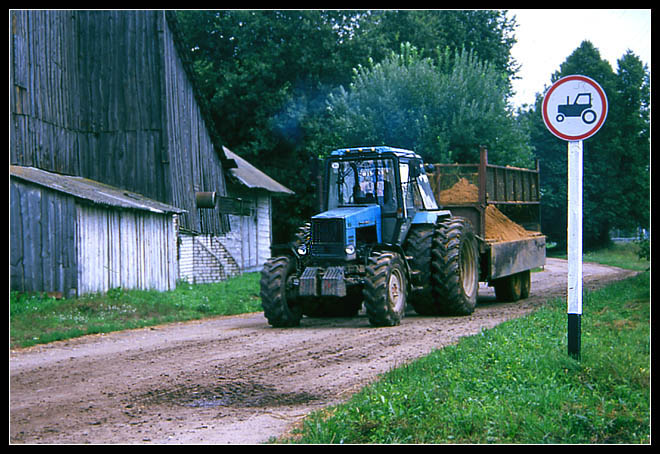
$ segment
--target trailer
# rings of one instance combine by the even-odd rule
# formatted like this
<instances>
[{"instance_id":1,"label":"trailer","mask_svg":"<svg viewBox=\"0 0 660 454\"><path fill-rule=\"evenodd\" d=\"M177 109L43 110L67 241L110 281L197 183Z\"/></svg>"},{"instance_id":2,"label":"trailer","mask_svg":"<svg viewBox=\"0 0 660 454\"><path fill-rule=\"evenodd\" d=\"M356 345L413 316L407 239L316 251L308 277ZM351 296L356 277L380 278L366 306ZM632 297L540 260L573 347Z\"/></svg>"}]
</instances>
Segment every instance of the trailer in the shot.
<instances>
[{"instance_id":1,"label":"trailer","mask_svg":"<svg viewBox=\"0 0 660 454\"><path fill-rule=\"evenodd\" d=\"M540 231L540 193L538 160L534 169L493 165L488 163L487 149L481 148L479 164L434 164L432 172L428 176L439 206L451 211L453 215L469 220L475 231L479 249L479 280L495 288L497 299L501 301L515 301L528 296L530 291L530 270L545 266L546 250L546 238Z\"/></svg>"}]
</instances>

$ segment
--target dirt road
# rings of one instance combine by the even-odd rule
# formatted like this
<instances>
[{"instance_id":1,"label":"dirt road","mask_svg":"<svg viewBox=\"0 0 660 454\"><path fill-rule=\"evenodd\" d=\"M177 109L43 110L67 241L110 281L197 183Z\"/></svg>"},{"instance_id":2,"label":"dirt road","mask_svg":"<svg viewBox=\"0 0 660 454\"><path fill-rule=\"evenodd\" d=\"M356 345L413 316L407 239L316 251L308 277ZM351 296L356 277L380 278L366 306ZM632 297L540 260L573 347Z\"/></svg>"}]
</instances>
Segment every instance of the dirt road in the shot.
<instances>
[{"instance_id":1,"label":"dirt road","mask_svg":"<svg viewBox=\"0 0 660 454\"><path fill-rule=\"evenodd\" d=\"M398 328L371 328L365 316L349 319L303 319L300 328L276 329L270 327L261 313L251 314L94 336L10 352L10 443L251 444L263 442L284 432L308 412L342 400L389 369L509 319L525 315L552 297L566 295L566 261L548 259L544 271L532 274L532 292L529 299L516 303L496 303L491 289L481 286L478 308L470 317L435 317L407 316ZM585 288L594 288L635 273L620 269L584 263Z\"/></svg>"}]
</instances>

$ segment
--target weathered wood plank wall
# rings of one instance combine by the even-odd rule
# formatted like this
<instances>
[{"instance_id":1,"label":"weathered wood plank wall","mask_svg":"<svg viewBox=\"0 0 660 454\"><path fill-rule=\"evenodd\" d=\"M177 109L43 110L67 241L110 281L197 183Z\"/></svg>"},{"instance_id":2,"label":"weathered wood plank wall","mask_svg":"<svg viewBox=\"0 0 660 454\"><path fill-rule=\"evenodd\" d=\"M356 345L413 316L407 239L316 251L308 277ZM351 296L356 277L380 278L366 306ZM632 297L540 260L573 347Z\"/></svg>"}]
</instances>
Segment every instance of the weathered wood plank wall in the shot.
<instances>
[{"instance_id":1,"label":"weathered wood plank wall","mask_svg":"<svg viewBox=\"0 0 660 454\"><path fill-rule=\"evenodd\" d=\"M178 41L168 23L166 16L162 12L160 26L162 34L163 96L165 107L166 141L165 145L169 151L169 163L173 188L172 205L186 207L195 206L195 192L216 192L220 195L226 195L226 189L222 163L211 137L211 133L205 121L193 87L191 69L186 67L186 60L179 58ZM194 231L220 233L229 229L226 217L216 210L204 209L189 210L182 215L182 226L195 226Z\"/></svg>"},{"instance_id":2,"label":"weathered wood plank wall","mask_svg":"<svg viewBox=\"0 0 660 454\"><path fill-rule=\"evenodd\" d=\"M160 74L157 62L158 42L153 14L149 12L77 11L12 11L13 60L14 95L12 122L11 161L16 164L36 167L65 174L78 175L128 189L165 202L168 197L166 173L159 164L162 150L161 137L161 121Z\"/></svg>"},{"instance_id":3,"label":"weathered wood plank wall","mask_svg":"<svg viewBox=\"0 0 660 454\"><path fill-rule=\"evenodd\" d=\"M142 289L171 290L175 288L178 274L176 258L176 234L172 215L155 214L144 211L110 210L87 204L77 204L77 245L79 294L103 292L116 287Z\"/></svg>"},{"instance_id":4,"label":"weathered wood plank wall","mask_svg":"<svg viewBox=\"0 0 660 454\"><path fill-rule=\"evenodd\" d=\"M195 205L194 191L216 191L220 195L226 195L222 163L212 144L206 124L197 104L187 68L183 65L175 42L176 36L169 28L163 11L11 11L11 66L10 75L11 131L10 160L12 164L36 167L60 173L82 176L126 189L187 210L181 221L182 228L207 233L222 233L227 229L226 220L217 210L198 210Z\"/></svg>"},{"instance_id":5,"label":"weathered wood plank wall","mask_svg":"<svg viewBox=\"0 0 660 454\"><path fill-rule=\"evenodd\" d=\"M12 180L10 184L10 196L12 200L10 211L12 228L10 230L10 274L11 290L28 292L48 290L61 292L65 296L71 296L77 287L77 261L75 245L76 229L76 207L72 197L34 185Z\"/></svg>"},{"instance_id":6,"label":"weathered wood plank wall","mask_svg":"<svg viewBox=\"0 0 660 454\"><path fill-rule=\"evenodd\" d=\"M178 277L176 228L172 214L114 209L80 201L69 195L40 186L12 179L10 184L12 228L10 232L10 282L12 291L31 292L61 292L63 296L73 296L96 292L105 292L115 287L146 289L173 290Z\"/></svg>"},{"instance_id":7,"label":"weathered wood plank wall","mask_svg":"<svg viewBox=\"0 0 660 454\"><path fill-rule=\"evenodd\" d=\"M266 191L243 189L239 187L230 185L230 196L240 198L243 202L244 207L249 207L249 213L243 216L233 215L229 216L231 231L218 238L237 262L243 272L260 271L264 264L271 256L270 248L272 239L271 227L272 223L272 207L271 194Z\"/></svg>"}]
</instances>

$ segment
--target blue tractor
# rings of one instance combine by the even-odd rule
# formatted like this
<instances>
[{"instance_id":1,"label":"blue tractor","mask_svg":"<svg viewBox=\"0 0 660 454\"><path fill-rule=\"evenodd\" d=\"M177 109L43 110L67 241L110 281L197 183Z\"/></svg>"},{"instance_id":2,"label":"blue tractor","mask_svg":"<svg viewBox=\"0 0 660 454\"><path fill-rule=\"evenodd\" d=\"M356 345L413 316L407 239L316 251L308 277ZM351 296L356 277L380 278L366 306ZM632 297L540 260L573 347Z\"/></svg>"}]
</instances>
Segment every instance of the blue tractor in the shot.
<instances>
[{"instance_id":1,"label":"blue tractor","mask_svg":"<svg viewBox=\"0 0 660 454\"><path fill-rule=\"evenodd\" d=\"M272 257L264 266L260 282L260 293L265 316L272 327L290 327L299 325L302 316L356 316L363 304L371 326L394 326L399 324L409 303L419 314L470 314L475 310L479 277L479 250L471 222L438 208L421 157L412 151L383 146L378 147L338 149L332 152L325 163L325 171L323 211L311 218L311 222L302 227L292 244L272 247Z\"/></svg>"}]
</instances>

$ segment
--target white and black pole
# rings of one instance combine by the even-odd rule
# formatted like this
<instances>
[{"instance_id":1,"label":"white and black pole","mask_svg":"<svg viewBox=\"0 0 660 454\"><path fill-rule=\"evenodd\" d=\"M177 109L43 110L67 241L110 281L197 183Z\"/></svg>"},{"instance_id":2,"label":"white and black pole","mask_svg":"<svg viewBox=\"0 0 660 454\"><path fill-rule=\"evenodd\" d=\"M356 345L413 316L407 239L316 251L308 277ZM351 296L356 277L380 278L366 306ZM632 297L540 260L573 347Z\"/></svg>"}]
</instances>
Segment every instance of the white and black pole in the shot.
<instances>
[{"instance_id":1,"label":"white and black pole","mask_svg":"<svg viewBox=\"0 0 660 454\"><path fill-rule=\"evenodd\" d=\"M581 349L581 331L583 272L582 260L583 250L582 240L583 186L583 141L568 141L568 241L567 245L568 255L568 272L567 305L568 323L567 330L568 354L576 359L580 359Z\"/></svg>"},{"instance_id":2,"label":"white and black pole","mask_svg":"<svg viewBox=\"0 0 660 454\"><path fill-rule=\"evenodd\" d=\"M583 247L582 241L583 201L583 140L595 134L604 123L608 110L607 98L600 85L590 78L580 75L571 75L560 79L551 86L544 97L542 115L547 128L556 136L568 142L568 224L567 228L568 238L568 267L567 304L568 326L567 332L568 354L578 360L581 355L581 329L583 277L582 261Z\"/></svg>"}]
</instances>

